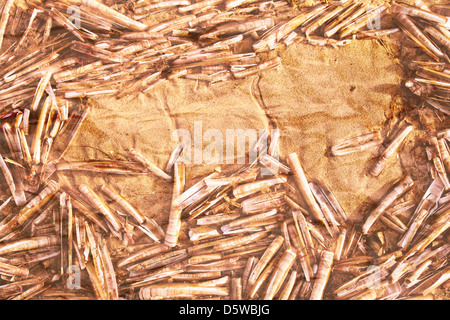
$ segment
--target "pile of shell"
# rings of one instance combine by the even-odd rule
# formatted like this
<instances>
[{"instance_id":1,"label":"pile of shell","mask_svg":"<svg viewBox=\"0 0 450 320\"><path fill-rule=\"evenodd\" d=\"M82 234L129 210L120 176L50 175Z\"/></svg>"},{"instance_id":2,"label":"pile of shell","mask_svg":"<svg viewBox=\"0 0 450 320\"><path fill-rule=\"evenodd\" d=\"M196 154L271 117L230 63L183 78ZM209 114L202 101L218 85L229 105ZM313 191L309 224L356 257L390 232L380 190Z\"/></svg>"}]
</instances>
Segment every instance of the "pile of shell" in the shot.
<instances>
[{"instance_id":1,"label":"pile of shell","mask_svg":"<svg viewBox=\"0 0 450 320\"><path fill-rule=\"evenodd\" d=\"M449 115L449 7L444 5L431 9L418 0L417 7L388 3L372 8L355 1L344 1L304 8L294 8L284 1L225 0L144 2L133 3L132 13L122 13L94 0L47 1L27 11L17 10L11 18L14 0L7 0L1 8L0 27L0 49L5 37L11 35L19 39L0 54L0 106L4 141L0 151L3 196L0 208L0 299L52 299L62 297L77 299L174 299L178 298L285 299L403 299L433 298L431 294L440 285L448 286L449 270L448 266L450 214L448 199L450 160L446 130L431 133L426 146L432 183L419 202L402 201L415 182L407 175L398 181L360 223L349 224L345 212L325 182L316 179L308 180L295 153L288 155L285 165L275 157L278 137L272 137L271 146L252 164L230 175L216 171L185 190L185 165L178 160L184 145L175 147L165 171L157 167L136 150L130 150L127 161L64 162L60 159L75 136L90 108L78 103L78 98L108 95L120 97L137 91L148 92L159 83L181 77L212 83L243 78L281 65L277 50L296 41L317 45L344 45L355 39L372 39L401 31L418 45L426 58L405 62L412 74L404 84L426 104L445 115ZM84 185L62 188L51 178L54 171L75 170L120 174L152 174L173 184L171 208L165 229L139 211L115 190L105 184L97 189ZM384 140L379 132L365 134L332 147L331 154L338 156L382 145L379 159L368 172L377 177L414 128L405 120ZM110 237L118 238L129 246L124 256L113 255L105 240ZM176 12L171 19L148 25L141 21L160 11ZM383 229L376 227L379 223L399 234L396 249L387 243ZM368 28L372 20L378 18L396 23L377 30ZM152 244L133 244L137 234L147 235ZM180 239L181 223L186 222L188 239ZM339 274L351 275L350 280L341 282Z\"/></svg>"}]
</instances>

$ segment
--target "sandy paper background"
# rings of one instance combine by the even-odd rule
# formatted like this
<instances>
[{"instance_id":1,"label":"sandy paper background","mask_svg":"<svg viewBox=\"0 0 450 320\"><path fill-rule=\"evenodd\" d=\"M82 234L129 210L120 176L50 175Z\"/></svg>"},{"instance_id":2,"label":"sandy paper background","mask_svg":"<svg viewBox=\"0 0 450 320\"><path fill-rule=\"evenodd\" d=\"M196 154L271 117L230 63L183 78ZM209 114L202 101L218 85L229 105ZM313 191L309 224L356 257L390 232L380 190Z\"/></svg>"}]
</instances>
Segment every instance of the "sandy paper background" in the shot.
<instances>
[{"instance_id":1,"label":"sandy paper background","mask_svg":"<svg viewBox=\"0 0 450 320\"><path fill-rule=\"evenodd\" d=\"M376 150L339 157L329 157L326 153L327 147L345 139L383 127L393 95L401 83L401 70L376 41L363 41L341 48L316 47L303 44L294 44L282 53L283 65L277 70L271 70L262 74L259 82L266 110L260 107L252 97L250 89L257 75L241 80L208 86L191 80L179 79L161 84L148 94L137 93L123 99L107 98L91 100L92 109L75 140L64 156L64 160L83 160L104 158L121 159L131 146L140 151L159 167L164 168L176 141L171 141L172 133L176 128L188 130L194 138L194 122L201 121L203 130L214 129L221 131L225 140L226 129L269 129L266 111L278 124L280 131L280 159L293 152L298 152L307 175L323 179L335 193L350 216L354 214L362 199L372 195L386 182L400 177L401 169L398 161L391 161L378 179L367 175L367 161L376 155ZM171 193L171 185L151 175L142 177L100 176L89 183L95 184L109 183L116 187L145 213L163 220L167 217L168 200ZM188 186L214 169L214 165L203 165L193 164L187 166ZM78 173L72 177L77 181L91 179L90 175ZM191 155L196 152L193 140ZM210 143L205 140L203 148Z\"/></svg>"},{"instance_id":2,"label":"sandy paper background","mask_svg":"<svg viewBox=\"0 0 450 320\"><path fill-rule=\"evenodd\" d=\"M348 138L363 134L378 128L388 128L396 117L391 105L401 95L400 88L404 75L401 67L393 56L377 40L353 41L350 45L341 48L317 47L302 43L296 43L280 51L282 67L244 79L209 86L192 80L178 79L163 83L146 94L137 93L118 100L113 97L94 99L88 101L92 108L78 135L64 155L64 160L123 159L128 149L136 148L160 168L164 168L176 143L171 139L174 129L187 129L193 137L194 122L202 121L203 130L216 129L225 134L225 129L268 129L268 116L276 122L280 131L280 159L293 152L298 153L305 171L310 178L322 178L333 191L352 221L361 221L366 213L364 209L367 204L379 200L384 193L409 168L403 168L398 158L391 160L378 178L368 175L368 168L377 154L376 149L339 157L327 156L327 147ZM165 228L169 212L172 185L152 175L139 176L99 175L63 172L56 175L60 183L75 186L85 182L95 189L104 184L112 185L146 216L153 218ZM214 169L215 164L187 165L187 188ZM405 164L414 164L407 154L416 146L415 138L418 132L409 137L401 151ZM264 104L259 106L252 96L250 88L256 80L259 84ZM405 41L405 36L394 36L394 53L400 38ZM222 166L223 170L235 169L239 166ZM419 187L412 194L421 194L423 186ZM136 241L151 242L144 237Z\"/></svg>"}]
</instances>

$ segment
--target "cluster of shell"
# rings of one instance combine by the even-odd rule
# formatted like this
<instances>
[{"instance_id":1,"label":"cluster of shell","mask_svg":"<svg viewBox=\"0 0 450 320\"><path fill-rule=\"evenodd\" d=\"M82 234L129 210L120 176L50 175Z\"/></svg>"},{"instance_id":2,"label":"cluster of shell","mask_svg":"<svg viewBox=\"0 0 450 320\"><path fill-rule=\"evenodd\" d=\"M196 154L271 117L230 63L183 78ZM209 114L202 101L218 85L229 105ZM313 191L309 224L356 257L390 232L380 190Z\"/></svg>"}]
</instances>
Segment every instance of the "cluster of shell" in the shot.
<instances>
[{"instance_id":1,"label":"cluster of shell","mask_svg":"<svg viewBox=\"0 0 450 320\"><path fill-rule=\"evenodd\" d=\"M14 0L6 0L0 10L0 49L6 37L12 35L18 39L0 55L0 100L3 135L6 141L1 151L0 164L3 176L0 216L0 299L54 299L62 297L76 299L201 299L432 299L435 288L447 285L450 274L448 234L450 211L448 200L450 157L447 146L448 130L431 134L426 148L432 181L419 203L403 200L415 182L408 175L397 181L361 221L351 224L337 199L323 180L307 178L296 153L281 161L275 157L279 137L272 135L269 147L255 146L261 152L257 161L232 174L215 171L185 190L185 165L178 160L184 146L181 142L173 151L165 170L158 168L137 150L129 149L129 160L64 162L61 158L89 111L89 107L77 102L79 98L109 95L120 97L137 91L148 92L159 83L180 77L213 83L242 78L276 67L282 63L276 51L294 42L302 41L314 45L344 45L355 39L375 39L401 31L419 46L426 59L406 62L413 75L404 84L426 104L445 116L449 114L449 7L444 5L431 8L417 0L417 7L388 3L371 8L357 1L344 1L307 7L294 7L283 1L233 0L210 0L195 2L184 0L153 2L142 0L133 3L131 14L124 5L115 10L95 0L70 0L48 1L24 11L17 9L12 17ZM171 207L165 228L140 212L117 191L106 185L97 188L86 185L63 188L51 177L55 171L76 170L120 174L151 174L173 184ZM378 132L368 133L333 146L330 151L335 157L380 146L380 157L368 172L377 177L414 128L405 120L386 139ZM140 22L160 11L175 13L174 18L151 25ZM114 254L106 241L110 236L131 245L123 252ZM382 29L367 29L368 23L378 16L392 22ZM393 230L399 238L395 248L386 242L385 229ZM147 236L148 244L133 244L135 235ZM182 221L187 225L187 238L183 238Z\"/></svg>"}]
</instances>

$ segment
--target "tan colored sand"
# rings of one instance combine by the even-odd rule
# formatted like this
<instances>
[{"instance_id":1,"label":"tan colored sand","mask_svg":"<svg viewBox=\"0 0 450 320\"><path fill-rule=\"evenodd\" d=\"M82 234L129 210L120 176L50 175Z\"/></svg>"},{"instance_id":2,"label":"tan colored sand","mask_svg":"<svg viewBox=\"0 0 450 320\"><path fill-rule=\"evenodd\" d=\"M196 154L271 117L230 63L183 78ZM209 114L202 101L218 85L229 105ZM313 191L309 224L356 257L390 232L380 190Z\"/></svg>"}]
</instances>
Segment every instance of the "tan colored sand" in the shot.
<instances>
[{"instance_id":1,"label":"tan colored sand","mask_svg":"<svg viewBox=\"0 0 450 320\"><path fill-rule=\"evenodd\" d=\"M326 156L326 148L344 139L384 127L392 114L390 103L398 96L403 75L401 68L378 41L356 41L342 48L317 47L301 43L294 44L279 53L284 63L280 68L263 73L259 82L266 110L257 104L250 93L250 88L258 76L209 86L191 80L179 79L161 84L147 94L137 93L123 99L105 98L91 100L92 109L79 135L65 155L65 160L90 159L105 157L117 158L132 146L141 151L163 169L176 142L171 140L174 129L187 129L193 137L194 121L202 121L203 132L209 129L219 129L225 138L225 129L268 129L268 122L265 112L275 119L281 132L280 145L281 158L292 152L297 152L309 177L320 177L331 187L349 215L359 214L358 208L367 198L378 200L380 188L400 177L402 173L399 161L390 161L387 167L377 179L367 175L368 166L377 152L363 152L335 158ZM163 222L167 216L167 201L170 197L171 185L152 176L140 177L107 177L108 182L120 188L128 198L149 215L159 217ZM214 165L190 165L187 170L190 183L212 170ZM76 179L89 179L78 173Z\"/></svg>"},{"instance_id":2,"label":"tan colored sand","mask_svg":"<svg viewBox=\"0 0 450 320\"><path fill-rule=\"evenodd\" d=\"M259 82L265 108L261 108L252 97L250 89L259 76L210 86L190 80L179 79L161 84L148 94L136 93L123 99L101 98L90 101L92 109L75 140L64 156L64 160L113 159L123 159L127 150L132 147L138 149L159 167L164 168L172 149L177 143L171 139L174 129L186 129L193 135L194 122L202 121L203 130L218 129L225 136L226 129L268 129L266 113L276 121L281 132L280 145L281 159L293 152L298 153L305 171L310 178L320 177L329 185L352 220L359 221L364 217L366 204L380 199L389 186L404 173L399 159L391 159L386 168L377 179L366 174L376 154L376 150L334 158L326 155L326 148L344 139L385 127L393 114L391 107L392 101L398 96L403 74L401 68L378 41L356 41L343 48L317 47L305 44L294 44L279 53L284 63L280 68L263 73ZM108 176L79 173L59 173L58 178L61 182L76 185L83 182L96 188L105 183L114 186L138 209L164 226L168 217L172 185L153 176ZM215 168L214 164L194 165L187 165L188 187ZM403 162L414 166L407 153L414 145L412 135L402 150ZM222 166L225 171L230 167Z\"/></svg>"},{"instance_id":3,"label":"tan colored sand","mask_svg":"<svg viewBox=\"0 0 450 320\"><path fill-rule=\"evenodd\" d=\"M272 70L261 74L260 86L267 112L277 121L280 132L280 158L297 151L307 174L311 177L321 177L330 187L351 216L366 197L371 197L385 183L401 176L401 170L398 161L391 161L379 179L367 176L367 162L374 156L375 152L364 152L342 157L331 158L326 156L326 148L344 139L383 127L391 100L401 82L401 72L382 47L374 41L364 41L337 49L296 44L281 53L283 64L278 70ZM156 164L163 168L176 142L170 139L174 128L187 129L193 137L194 121L201 121L204 132L209 129L219 129L225 139L226 129L268 129L268 122L264 110L252 99L250 88L257 75L243 80L217 84L209 87L203 83L182 79L159 85L148 95L137 93L124 99L106 98L91 101L93 108L82 127L79 135L65 155L65 160L92 159L109 157L116 158L132 147L137 148ZM108 182L122 189L125 195L146 213L160 217L162 222L167 216L167 201L170 197L170 185L151 176L143 177L118 177L108 177ZM201 166L193 165L187 167L189 183L213 170L214 165ZM351 92L351 86L357 87Z\"/></svg>"}]
</instances>

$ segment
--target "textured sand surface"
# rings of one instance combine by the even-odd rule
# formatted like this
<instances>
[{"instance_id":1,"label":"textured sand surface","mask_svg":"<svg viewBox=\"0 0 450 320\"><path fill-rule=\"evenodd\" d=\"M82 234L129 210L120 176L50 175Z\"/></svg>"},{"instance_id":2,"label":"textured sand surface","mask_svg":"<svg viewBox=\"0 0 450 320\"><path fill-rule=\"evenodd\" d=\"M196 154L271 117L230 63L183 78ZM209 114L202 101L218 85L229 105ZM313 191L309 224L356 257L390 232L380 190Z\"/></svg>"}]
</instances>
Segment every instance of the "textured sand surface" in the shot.
<instances>
[{"instance_id":1,"label":"textured sand surface","mask_svg":"<svg viewBox=\"0 0 450 320\"><path fill-rule=\"evenodd\" d=\"M406 172L418 176L427 174L410 165L414 163L409 152L417 145L417 137L421 135L420 126L406 141L400 152L400 156L391 159L379 177L371 177L367 171L377 155L376 149L339 157L327 156L327 147L345 139L382 128L384 137L388 133L386 129L394 125L398 111L393 110L393 105L402 97L401 84L404 76L401 66L395 58L402 54L397 50L399 41L404 41L406 47L415 47L402 34L385 42L392 44L393 55L376 40L356 41L347 46L338 48L313 46L302 43L296 43L279 52L283 62L280 68L244 79L210 86L190 80L179 79L161 84L147 94L137 93L122 99L106 98L91 100L92 109L75 141L64 156L64 160L81 160L105 158L121 159L130 147L138 149L159 167L164 168L176 141L171 140L174 129L187 129L194 137L194 123L201 120L203 131L216 128L225 137L226 129L269 129L270 118L276 123L280 131L280 159L293 152L298 153L305 171L310 178L320 178L326 182L339 200L352 221L361 221L366 214L369 206L380 199L387 189ZM157 221L164 227L168 217L172 185L152 175L127 177L60 173L58 178L73 183L87 182L95 188L105 183L114 186L142 212ZM215 164L204 163L187 165L187 188L215 169ZM264 105L258 104L252 96L251 89L258 82ZM419 183L409 196L422 194L424 185ZM237 167L221 165L223 170L229 170ZM202 151L210 142L205 140ZM196 146L192 143L192 156ZM391 248L395 250L395 243L391 243Z\"/></svg>"},{"instance_id":2,"label":"textured sand surface","mask_svg":"<svg viewBox=\"0 0 450 320\"><path fill-rule=\"evenodd\" d=\"M266 72L261 75L259 84L265 106L261 106L252 98L251 87L259 79L257 75L241 80L209 86L189 80L181 79L163 84L148 94L138 93L119 100L112 98L97 99L90 102L93 107L76 140L65 155L64 160L83 160L122 156L131 146L137 149L163 169L176 142L171 140L174 129L187 129L194 138L194 122L201 122L204 131L211 129L220 130L225 140L227 129L269 129L269 122L266 113L277 123L280 131L280 159L293 151L299 154L305 170L310 177L320 177L328 183L350 215L363 199L377 190L385 183L401 176L399 161L392 161L378 179L367 175L367 162L376 152L364 152L342 157L326 157L326 148L344 139L371 131L384 125L391 101L401 83L401 71L376 41L364 41L338 49L297 44L280 53L284 63L279 69ZM164 221L167 202L170 197L171 185L152 176L139 177L108 177L106 181L99 177L98 185L105 182L116 186L145 212L159 217ZM187 168L189 184L214 169L214 164L200 166L194 163ZM196 151L192 140L192 163ZM210 142L204 140L203 151ZM83 179L82 174L77 174L76 179ZM224 140L224 159L226 151Z\"/></svg>"},{"instance_id":3,"label":"textured sand surface","mask_svg":"<svg viewBox=\"0 0 450 320\"><path fill-rule=\"evenodd\" d=\"M368 169L377 154L376 149L339 157L330 157L326 152L328 147L345 139L382 128L384 137L398 114L392 107L403 94L400 89L404 73L396 59L399 40L405 41L405 47L414 46L403 36L395 36L391 39L394 56L376 40L356 41L347 46L339 48L317 47L302 43L296 43L280 51L282 67L243 79L209 86L192 80L180 79L163 83L146 94L137 93L119 100L111 97L90 100L91 110L78 135L64 155L64 160L113 159L123 159L128 149L136 148L163 169L176 142L171 138L175 129L187 129L194 137L194 123L201 121L203 132L213 128L225 135L227 129L269 129L270 118L276 123L280 131L280 159L293 152L298 153L305 171L310 178L320 178L327 183L353 221L359 221L363 219L367 205L378 200L391 185L407 171L419 178L421 174L410 155L417 143L416 138L421 135L420 128L409 137L400 151L400 158L391 159L380 176L376 178L368 175ZM135 206L146 215L153 218L165 228L169 212L172 184L152 175L140 176L107 176L82 173L59 173L58 178L61 182L76 185L83 182L96 188L104 184L113 185ZM187 188L213 170L216 164L203 163L187 165ZM264 104L258 104L252 95L251 89L258 84ZM420 183L411 194L419 195L423 192ZM222 165L222 169L227 171L239 167ZM202 150L208 145L210 141L205 141ZM200 147L192 145L191 155L195 152L194 147ZM142 241L151 241L143 237Z\"/></svg>"}]
</instances>

